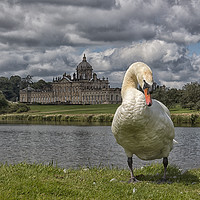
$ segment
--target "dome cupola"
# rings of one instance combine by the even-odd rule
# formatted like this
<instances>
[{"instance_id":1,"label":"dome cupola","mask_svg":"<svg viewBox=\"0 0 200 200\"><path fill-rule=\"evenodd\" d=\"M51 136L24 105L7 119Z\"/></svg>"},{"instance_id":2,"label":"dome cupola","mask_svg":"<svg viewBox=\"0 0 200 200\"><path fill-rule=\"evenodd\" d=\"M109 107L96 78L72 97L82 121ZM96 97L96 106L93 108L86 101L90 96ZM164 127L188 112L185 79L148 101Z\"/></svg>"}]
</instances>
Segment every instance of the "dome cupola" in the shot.
<instances>
[{"instance_id":1,"label":"dome cupola","mask_svg":"<svg viewBox=\"0 0 200 200\"><path fill-rule=\"evenodd\" d=\"M87 62L85 54L84 54L82 62L78 64L76 71L77 69L77 78L80 80L85 79L90 80L92 77L92 70L93 70L91 65Z\"/></svg>"}]
</instances>

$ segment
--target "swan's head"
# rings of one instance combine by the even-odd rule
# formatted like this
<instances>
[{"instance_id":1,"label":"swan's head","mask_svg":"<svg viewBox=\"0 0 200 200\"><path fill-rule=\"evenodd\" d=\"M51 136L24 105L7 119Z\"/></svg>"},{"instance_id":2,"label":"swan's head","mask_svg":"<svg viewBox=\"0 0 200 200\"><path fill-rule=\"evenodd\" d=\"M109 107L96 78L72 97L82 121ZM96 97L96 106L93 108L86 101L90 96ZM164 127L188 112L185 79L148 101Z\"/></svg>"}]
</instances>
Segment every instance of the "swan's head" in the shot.
<instances>
[{"instance_id":1,"label":"swan's head","mask_svg":"<svg viewBox=\"0 0 200 200\"><path fill-rule=\"evenodd\" d=\"M138 84L139 84L145 95L146 102L147 106L151 106L152 105L151 94L156 87L156 85L153 80L153 77L151 69L144 63L142 62L135 62L137 63L133 63L128 69L124 77L123 83L122 86L122 98L123 100L126 95L126 92L128 88L137 88Z\"/></svg>"},{"instance_id":2,"label":"swan's head","mask_svg":"<svg viewBox=\"0 0 200 200\"><path fill-rule=\"evenodd\" d=\"M153 77L151 69L145 64L143 62L142 64L139 70L138 69L137 79L140 86L144 92L145 97L147 106L151 106L152 104L152 102L151 95L156 88L156 84L153 80Z\"/></svg>"},{"instance_id":3,"label":"swan's head","mask_svg":"<svg viewBox=\"0 0 200 200\"><path fill-rule=\"evenodd\" d=\"M154 82L151 84L148 83L144 80L143 79L144 83L143 90L144 92L147 106L151 106L152 104L152 102L151 95L156 88L156 83Z\"/></svg>"}]
</instances>

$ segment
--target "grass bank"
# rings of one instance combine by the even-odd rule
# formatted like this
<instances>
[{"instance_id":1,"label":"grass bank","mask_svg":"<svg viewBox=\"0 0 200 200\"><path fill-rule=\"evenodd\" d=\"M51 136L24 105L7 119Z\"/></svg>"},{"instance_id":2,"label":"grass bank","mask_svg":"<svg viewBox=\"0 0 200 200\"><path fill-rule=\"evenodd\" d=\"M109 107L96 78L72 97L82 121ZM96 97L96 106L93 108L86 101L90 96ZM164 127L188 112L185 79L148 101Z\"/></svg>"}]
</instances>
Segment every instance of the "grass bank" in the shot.
<instances>
[{"instance_id":1,"label":"grass bank","mask_svg":"<svg viewBox=\"0 0 200 200\"><path fill-rule=\"evenodd\" d=\"M13 122L36 123L78 123L86 125L91 123L95 125L95 123L99 124L100 123L106 123L106 125L110 125L112 121L114 114L116 110L119 105L114 104L104 105L99 105L31 105L30 108L31 108L29 112L20 114L19 113L9 114L0 115L0 122ZM171 109L172 120L176 126L200 126L200 113L186 109L182 109L179 107Z\"/></svg>"},{"instance_id":2,"label":"grass bank","mask_svg":"<svg viewBox=\"0 0 200 200\"><path fill-rule=\"evenodd\" d=\"M168 200L187 199L200 199L200 169L186 171L184 173L176 167L169 166L168 171L168 182L166 183L159 184L159 181L163 173L163 166L158 164L144 167L141 169L136 169L134 172L140 182L133 184L128 184L127 181L130 175L128 170L101 168L91 168L69 169L62 169L51 165L47 166L40 164L31 164L22 163L14 165L0 165L0 199L12 200L19 199L23 199L27 200L32 199L77 199L110 199L108 200L117 199L159 199Z\"/></svg>"},{"instance_id":3,"label":"grass bank","mask_svg":"<svg viewBox=\"0 0 200 200\"><path fill-rule=\"evenodd\" d=\"M110 125L112 121L114 115L112 114L80 114L72 115L74 114L69 115L63 114L40 115L32 114L8 114L6 115L0 115L0 122L5 122L12 123L10 122L17 123L19 122L24 123L33 123L52 124L68 124L87 125L92 125L90 124L97 125L103 124L106 125Z\"/></svg>"},{"instance_id":4,"label":"grass bank","mask_svg":"<svg viewBox=\"0 0 200 200\"><path fill-rule=\"evenodd\" d=\"M180 114L171 114L172 122L173 120L174 125L179 126L200 126L200 114L196 113L197 114L186 113L182 113Z\"/></svg>"}]
</instances>

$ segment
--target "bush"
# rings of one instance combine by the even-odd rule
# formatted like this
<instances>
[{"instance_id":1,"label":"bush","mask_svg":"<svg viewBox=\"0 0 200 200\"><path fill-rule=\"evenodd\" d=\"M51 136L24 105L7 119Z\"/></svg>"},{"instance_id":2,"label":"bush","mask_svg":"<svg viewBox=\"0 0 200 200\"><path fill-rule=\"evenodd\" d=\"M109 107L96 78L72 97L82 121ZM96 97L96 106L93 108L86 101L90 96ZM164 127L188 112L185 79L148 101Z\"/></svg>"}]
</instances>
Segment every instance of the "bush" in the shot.
<instances>
[{"instance_id":1,"label":"bush","mask_svg":"<svg viewBox=\"0 0 200 200\"><path fill-rule=\"evenodd\" d=\"M196 108L198 112L200 109L200 100L196 103Z\"/></svg>"},{"instance_id":2,"label":"bush","mask_svg":"<svg viewBox=\"0 0 200 200\"><path fill-rule=\"evenodd\" d=\"M17 113L28 112L30 109L30 107L25 104L19 103L18 104L18 109L16 111Z\"/></svg>"},{"instance_id":3,"label":"bush","mask_svg":"<svg viewBox=\"0 0 200 200\"><path fill-rule=\"evenodd\" d=\"M0 114L9 113L17 112L18 113L26 112L30 110L30 107L22 103L15 103L9 102L7 101L2 93L0 93Z\"/></svg>"},{"instance_id":4,"label":"bush","mask_svg":"<svg viewBox=\"0 0 200 200\"><path fill-rule=\"evenodd\" d=\"M196 119L197 120L199 116L195 114L192 114L190 120L191 120L191 124L194 125L196 123Z\"/></svg>"},{"instance_id":5,"label":"bush","mask_svg":"<svg viewBox=\"0 0 200 200\"><path fill-rule=\"evenodd\" d=\"M8 110L7 108L7 113L11 113L15 112L19 113L26 112L30 110L30 109L31 108L26 105L22 103L10 103L9 106Z\"/></svg>"}]
</instances>

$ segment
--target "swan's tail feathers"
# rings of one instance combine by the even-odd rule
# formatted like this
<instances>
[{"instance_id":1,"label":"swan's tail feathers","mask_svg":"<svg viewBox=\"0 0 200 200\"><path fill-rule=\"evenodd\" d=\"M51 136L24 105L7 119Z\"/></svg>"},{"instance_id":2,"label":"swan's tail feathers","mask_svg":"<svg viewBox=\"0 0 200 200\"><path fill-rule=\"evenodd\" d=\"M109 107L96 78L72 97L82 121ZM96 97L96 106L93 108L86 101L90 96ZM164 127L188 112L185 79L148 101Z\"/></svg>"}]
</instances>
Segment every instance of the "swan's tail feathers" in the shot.
<instances>
[{"instance_id":1,"label":"swan's tail feathers","mask_svg":"<svg viewBox=\"0 0 200 200\"><path fill-rule=\"evenodd\" d=\"M173 138L173 143L176 144L178 144L178 142L174 139Z\"/></svg>"}]
</instances>

